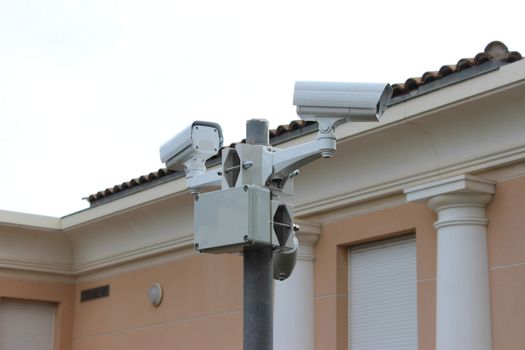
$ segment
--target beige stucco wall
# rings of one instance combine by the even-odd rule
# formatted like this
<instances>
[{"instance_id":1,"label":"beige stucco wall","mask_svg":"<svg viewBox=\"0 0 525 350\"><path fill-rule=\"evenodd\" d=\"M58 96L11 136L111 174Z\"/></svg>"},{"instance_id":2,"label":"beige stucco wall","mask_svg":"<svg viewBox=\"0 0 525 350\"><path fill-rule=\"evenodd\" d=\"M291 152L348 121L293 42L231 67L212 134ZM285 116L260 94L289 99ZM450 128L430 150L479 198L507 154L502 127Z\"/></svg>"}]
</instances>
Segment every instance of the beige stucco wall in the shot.
<instances>
[{"instance_id":1,"label":"beige stucco wall","mask_svg":"<svg viewBox=\"0 0 525 350\"><path fill-rule=\"evenodd\" d=\"M54 343L55 343L54 350L68 350L72 349L71 345L72 335L73 315L74 285L69 283L40 280L36 276L26 277L22 274L18 277L12 277L4 275L0 275L0 298L9 298L25 300L39 301L55 303L57 307L56 310Z\"/></svg>"},{"instance_id":2,"label":"beige stucco wall","mask_svg":"<svg viewBox=\"0 0 525 350\"><path fill-rule=\"evenodd\" d=\"M489 220L488 229L488 245L490 276L493 341L495 350L522 350L525 343L525 284L525 177L522 177L503 182L497 184L495 197L487 210Z\"/></svg>"},{"instance_id":3,"label":"beige stucco wall","mask_svg":"<svg viewBox=\"0 0 525 350\"><path fill-rule=\"evenodd\" d=\"M316 340L316 349L348 349L348 277L347 249L350 245L410 233L416 233L419 344L419 349L434 349L435 337L435 287L436 265L436 238L432 224L435 220L434 213L423 204L409 204L376 212L371 214L340 220L323 225L321 237L316 247L315 282Z\"/></svg>"},{"instance_id":4,"label":"beige stucco wall","mask_svg":"<svg viewBox=\"0 0 525 350\"><path fill-rule=\"evenodd\" d=\"M135 349L242 349L242 257L233 255L215 255L203 254L180 258L167 256L166 261L153 266L137 267L119 273L117 270L102 278L92 277L87 281L78 283L75 292L75 308L73 338L73 350L96 349L128 350ZM80 290L110 283L110 297L80 303ZM164 299L159 307L152 306L148 299L148 290L156 281L164 287Z\"/></svg>"}]
</instances>

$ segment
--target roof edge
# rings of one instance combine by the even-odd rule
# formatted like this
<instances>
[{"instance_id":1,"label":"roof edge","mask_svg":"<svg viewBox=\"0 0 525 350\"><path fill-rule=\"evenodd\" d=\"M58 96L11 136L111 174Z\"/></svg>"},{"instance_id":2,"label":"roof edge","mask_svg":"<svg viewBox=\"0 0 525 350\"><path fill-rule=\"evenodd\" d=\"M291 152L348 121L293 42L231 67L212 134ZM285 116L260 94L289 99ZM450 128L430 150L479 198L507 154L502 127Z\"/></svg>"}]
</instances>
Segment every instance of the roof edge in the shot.
<instances>
[{"instance_id":1,"label":"roof edge","mask_svg":"<svg viewBox=\"0 0 525 350\"><path fill-rule=\"evenodd\" d=\"M459 83L497 70L501 67L522 59L522 55L516 51L509 51L506 45L499 41L492 41L485 47L484 51L479 53L472 58L461 58L456 65L444 65L437 71L427 71L420 77L407 79L405 83L393 84L394 94L388 106L391 107L398 104ZM144 176L139 177L91 195L86 198L90 204L90 208L136 193L172 180L184 177L184 173L171 171L163 168ZM317 123L300 120L295 120L286 125L281 125L274 129L270 130L270 144L275 146L317 131ZM220 150L218 155L210 159L207 165L212 166L220 163ZM235 142L228 147L235 147ZM242 139L241 143L246 142Z\"/></svg>"}]
</instances>

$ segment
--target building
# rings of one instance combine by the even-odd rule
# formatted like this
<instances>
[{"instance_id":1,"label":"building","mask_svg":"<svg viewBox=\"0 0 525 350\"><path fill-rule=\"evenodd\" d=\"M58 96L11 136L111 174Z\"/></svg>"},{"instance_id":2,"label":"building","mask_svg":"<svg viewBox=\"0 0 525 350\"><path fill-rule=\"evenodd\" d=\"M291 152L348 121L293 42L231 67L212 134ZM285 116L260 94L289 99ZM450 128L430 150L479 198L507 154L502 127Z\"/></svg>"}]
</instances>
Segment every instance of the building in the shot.
<instances>
[{"instance_id":1,"label":"building","mask_svg":"<svg viewBox=\"0 0 525 350\"><path fill-rule=\"evenodd\" d=\"M522 349L525 342L525 137L525 61L518 52L509 52L503 43L493 42L481 54L395 86L395 95L380 124L344 124L338 128L338 151L331 161L319 160L302 169L293 199L301 246L298 263L291 279L275 284L275 349ZM12 349L10 344L24 340L24 349L84 350L89 349L242 349L242 257L234 255L197 254L193 248L193 199L181 174L162 170L90 196L91 208L60 218L0 211L0 349ZM272 143L283 148L315 138L315 125L293 122L272 131ZM162 304L153 307L147 294L156 283L163 287Z\"/></svg>"}]
</instances>

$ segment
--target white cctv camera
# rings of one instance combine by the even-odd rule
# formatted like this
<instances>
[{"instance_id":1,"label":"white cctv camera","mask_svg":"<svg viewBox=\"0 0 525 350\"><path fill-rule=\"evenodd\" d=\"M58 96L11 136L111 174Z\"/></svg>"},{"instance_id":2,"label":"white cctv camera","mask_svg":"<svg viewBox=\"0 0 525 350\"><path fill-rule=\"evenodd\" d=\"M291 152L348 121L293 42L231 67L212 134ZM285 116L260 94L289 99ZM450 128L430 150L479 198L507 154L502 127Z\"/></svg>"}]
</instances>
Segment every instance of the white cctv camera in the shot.
<instances>
[{"instance_id":1,"label":"white cctv camera","mask_svg":"<svg viewBox=\"0 0 525 350\"><path fill-rule=\"evenodd\" d=\"M187 178L206 172L205 164L206 160L217 154L223 143L222 131L220 125L216 123L201 121L196 121L160 147L160 158L167 168L173 170L185 170Z\"/></svg>"},{"instance_id":2,"label":"white cctv camera","mask_svg":"<svg viewBox=\"0 0 525 350\"><path fill-rule=\"evenodd\" d=\"M345 121L362 122L379 121L391 97L393 90L389 84L375 83L353 83L331 82L318 82L298 81L295 85L293 104L297 106L297 113L302 119L320 122L320 120L326 118L335 119L341 122Z\"/></svg>"}]
</instances>

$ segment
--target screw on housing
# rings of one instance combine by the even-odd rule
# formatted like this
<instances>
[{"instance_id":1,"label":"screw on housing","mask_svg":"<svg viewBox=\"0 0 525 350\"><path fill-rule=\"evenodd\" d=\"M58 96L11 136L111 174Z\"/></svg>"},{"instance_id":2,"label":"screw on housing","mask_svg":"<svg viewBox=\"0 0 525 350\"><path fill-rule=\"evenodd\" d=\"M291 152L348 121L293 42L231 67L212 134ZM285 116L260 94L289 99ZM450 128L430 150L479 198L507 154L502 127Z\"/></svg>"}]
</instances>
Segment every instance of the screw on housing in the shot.
<instances>
[{"instance_id":1,"label":"screw on housing","mask_svg":"<svg viewBox=\"0 0 525 350\"><path fill-rule=\"evenodd\" d=\"M242 164L243 169L248 169L252 167L253 165L253 161L247 160L249 161L244 161Z\"/></svg>"}]
</instances>

